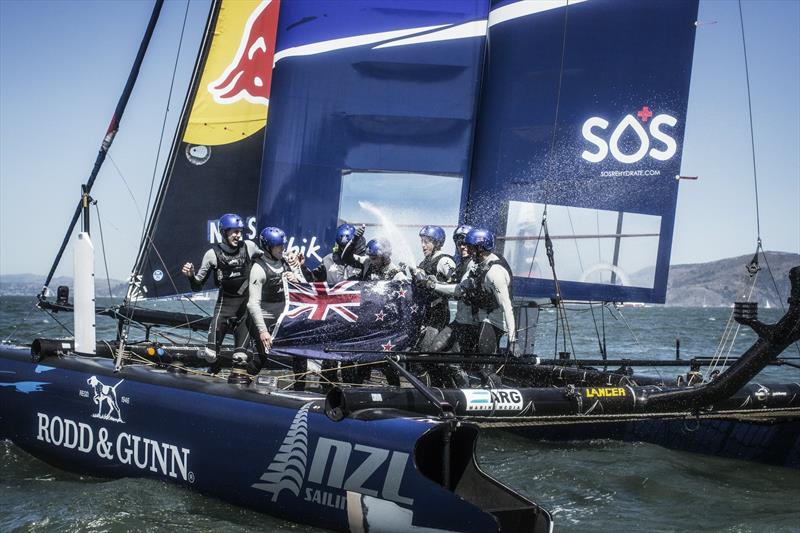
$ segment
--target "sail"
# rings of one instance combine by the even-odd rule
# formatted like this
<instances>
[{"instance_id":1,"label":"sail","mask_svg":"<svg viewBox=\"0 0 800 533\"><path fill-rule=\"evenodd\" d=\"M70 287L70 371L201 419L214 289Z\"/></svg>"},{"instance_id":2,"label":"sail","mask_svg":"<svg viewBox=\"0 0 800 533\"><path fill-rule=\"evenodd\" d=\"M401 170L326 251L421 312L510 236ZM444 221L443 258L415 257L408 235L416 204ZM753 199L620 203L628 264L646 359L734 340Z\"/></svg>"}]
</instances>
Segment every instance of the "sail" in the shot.
<instances>
[{"instance_id":1,"label":"sail","mask_svg":"<svg viewBox=\"0 0 800 533\"><path fill-rule=\"evenodd\" d=\"M132 288L131 296L153 298L191 292L188 281L179 271L185 262L198 263L210 244L221 241L216 222L223 213L233 212L247 218L246 239L255 237L255 214L265 127L269 103L275 38L280 4L279 0L223 0L212 4L211 11L181 120L136 264L137 282Z\"/></svg>"},{"instance_id":2,"label":"sail","mask_svg":"<svg viewBox=\"0 0 800 533\"><path fill-rule=\"evenodd\" d=\"M543 218L553 242L556 270L564 299L585 300L663 302L665 298L686 115L698 1L643 2L639 0L583 0L536 2L493 1L489 19L489 51L480 105L466 222L492 229L499 237L500 248L514 271L515 296L555 296L553 277L545 252Z\"/></svg>"},{"instance_id":3,"label":"sail","mask_svg":"<svg viewBox=\"0 0 800 533\"><path fill-rule=\"evenodd\" d=\"M367 238L384 234L392 239L395 258L408 262L420 259L417 231L424 224L437 224L451 228L458 224L460 211L466 197L483 58L488 2L435 0L420 2L386 0L312 1L283 3L277 40L269 127L265 144L259 204L258 226L281 226L290 238L290 247L303 250L311 266L329 251L338 222L368 223Z\"/></svg>"}]
</instances>

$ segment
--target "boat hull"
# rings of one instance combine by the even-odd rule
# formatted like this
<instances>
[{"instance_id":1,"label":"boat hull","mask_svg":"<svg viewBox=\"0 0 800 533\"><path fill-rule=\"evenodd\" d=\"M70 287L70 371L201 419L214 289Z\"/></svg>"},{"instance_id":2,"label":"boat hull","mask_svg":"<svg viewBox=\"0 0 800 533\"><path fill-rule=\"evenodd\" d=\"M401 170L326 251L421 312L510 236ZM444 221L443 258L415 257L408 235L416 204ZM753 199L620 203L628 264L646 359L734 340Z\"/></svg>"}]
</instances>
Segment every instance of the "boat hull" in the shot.
<instances>
[{"instance_id":1,"label":"boat hull","mask_svg":"<svg viewBox=\"0 0 800 533\"><path fill-rule=\"evenodd\" d=\"M161 372L143 366L130 366L115 374L111 360L70 356L46 359L38 364L31 363L28 349L1 347L0 352L0 434L38 458L61 468L104 477L147 477L163 480L285 519L337 530L405 531L417 528L457 531L495 531L500 529L548 531L551 523L548 514L479 471L474 461L475 428L463 424L450 433L456 457L470 456L454 461L451 491L435 480L441 451L438 440L444 424L438 419L376 411L335 423L324 414L324 403L319 395L259 391L190 375ZM469 501L470 487L484 485L497 496L495 503ZM491 514L486 508L496 504L517 511ZM507 527L523 519L528 523L523 528Z\"/></svg>"}]
</instances>

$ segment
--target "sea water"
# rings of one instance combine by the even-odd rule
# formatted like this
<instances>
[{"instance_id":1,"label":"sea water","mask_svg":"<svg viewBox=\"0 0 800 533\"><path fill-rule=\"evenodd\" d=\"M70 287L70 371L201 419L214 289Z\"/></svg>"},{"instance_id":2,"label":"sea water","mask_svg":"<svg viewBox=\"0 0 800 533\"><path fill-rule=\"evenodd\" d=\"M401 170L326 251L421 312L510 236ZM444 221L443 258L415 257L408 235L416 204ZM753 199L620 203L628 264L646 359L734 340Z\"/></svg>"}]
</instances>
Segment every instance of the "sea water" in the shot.
<instances>
[{"instance_id":1,"label":"sea water","mask_svg":"<svg viewBox=\"0 0 800 533\"><path fill-rule=\"evenodd\" d=\"M668 450L655 445L604 441L557 443L534 442L507 432L483 432L478 447L478 461L487 472L552 512L557 531L711 531L752 532L800 530L800 470ZM313 528L276 519L157 481L136 479L105 480L67 473L39 461L8 442L0 442L0 532L9 531L210 531L318 531ZM567 341L567 350L582 358L599 358L598 335L605 336L609 358L675 358L675 338L681 338L681 358L713 355L730 316L730 309L649 307L600 312L577 308L567 314L573 342ZM48 315L33 308L34 299L25 297L0 298L0 339L25 344L37 337L56 337L66 334L59 322L71 327L71 315ZM564 340L555 338L556 313L546 309L540 313L533 349L542 357L552 357L554 351L564 351ZM193 314L209 313L214 301L145 304ZM763 381L800 381L800 370L784 367L770 367L756 378ZM742 327L730 356L740 355L756 338L752 332ZM99 317L98 335L109 338L115 335L115 321ZM761 319L770 323L781 317L780 309L760 310ZM647 369L653 375L672 376L682 369ZM191 335L190 342L203 342L203 332ZM793 346L783 356L800 357ZM99 298L98 305L110 303Z\"/></svg>"}]
</instances>

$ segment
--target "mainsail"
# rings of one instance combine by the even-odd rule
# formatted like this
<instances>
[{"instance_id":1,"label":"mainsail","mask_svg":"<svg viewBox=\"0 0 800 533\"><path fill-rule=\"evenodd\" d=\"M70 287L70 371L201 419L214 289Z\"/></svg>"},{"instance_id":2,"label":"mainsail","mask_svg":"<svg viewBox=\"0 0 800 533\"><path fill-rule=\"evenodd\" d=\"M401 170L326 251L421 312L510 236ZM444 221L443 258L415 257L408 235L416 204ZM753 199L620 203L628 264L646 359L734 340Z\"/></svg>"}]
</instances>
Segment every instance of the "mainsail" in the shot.
<instances>
[{"instance_id":1,"label":"mainsail","mask_svg":"<svg viewBox=\"0 0 800 533\"><path fill-rule=\"evenodd\" d=\"M665 297L688 96L698 1L644 2L639 0L575 0L546 2L493 1L489 22L489 51L481 99L466 222L491 228L501 237L502 249L515 274L516 295L555 296L553 276L546 256L542 223L545 212L555 254L555 267L564 299L580 300L663 302Z\"/></svg>"},{"instance_id":2,"label":"mainsail","mask_svg":"<svg viewBox=\"0 0 800 533\"><path fill-rule=\"evenodd\" d=\"M405 2L393 0L333 2L313 0L304 2L285 2L282 8L272 92L273 104L265 147L259 203L259 226L280 226L293 238L291 245L304 250L311 263L328 253L339 221L380 225L368 231L368 238L384 232L392 239L396 257L410 262L419 244L416 233L421 225L432 224L453 227L458 223L460 208L466 197L484 50L487 7L486 0Z\"/></svg>"},{"instance_id":3,"label":"mainsail","mask_svg":"<svg viewBox=\"0 0 800 533\"><path fill-rule=\"evenodd\" d=\"M215 221L225 212L234 212L248 218L247 239L255 236L255 212L265 127L269 102L275 35L280 4L279 0L223 0L212 3L209 19L184 110L157 198L136 263L137 278L131 292L132 297L161 297L190 292L189 281L179 273L183 262L197 262L210 244L220 240Z\"/></svg>"},{"instance_id":4,"label":"mainsail","mask_svg":"<svg viewBox=\"0 0 800 533\"><path fill-rule=\"evenodd\" d=\"M367 236L386 235L393 241L396 259L412 263L420 259L415 231L427 223L451 229L461 221L492 228L515 273L515 296L554 296L553 276L544 253L544 219L553 242L562 295L566 299L659 302L665 295L694 41L697 0L654 2L595 0L510 1L492 0L405 2L378 0L279 2L271 1L216 5L182 126L136 268L147 297L189 292L188 284L178 273L183 261L199 259L204 248L219 238L214 221L222 212L255 213L258 198L257 222L250 217L248 237L253 239L257 227L278 226L288 232L291 247L303 250L311 267L328 251L336 226L343 221L372 225ZM268 131L264 138L267 101L271 105Z\"/></svg>"}]
</instances>

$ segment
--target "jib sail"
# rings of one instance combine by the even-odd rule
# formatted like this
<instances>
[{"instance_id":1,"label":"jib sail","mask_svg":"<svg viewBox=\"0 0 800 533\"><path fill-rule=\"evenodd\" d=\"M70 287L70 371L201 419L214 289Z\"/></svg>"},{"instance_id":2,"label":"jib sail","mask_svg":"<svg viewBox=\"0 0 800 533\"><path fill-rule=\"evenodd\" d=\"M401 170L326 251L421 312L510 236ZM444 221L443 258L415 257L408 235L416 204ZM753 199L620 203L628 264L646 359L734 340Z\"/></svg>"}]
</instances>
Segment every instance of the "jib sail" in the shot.
<instances>
[{"instance_id":1,"label":"jib sail","mask_svg":"<svg viewBox=\"0 0 800 533\"><path fill-rule=\"evenodd\" d=\"M187 99L155 206L150 219L134 271L139 275L131 290L131 297L161 297L190 292L189 281L179 273L183 262L198 262L209 245L220 240L215 222L224 212L233 212L248 218L247 239L255 236L255 215L265 127L269 103L276 28L280 4L279 0L222 0L213 4Z\"/></svg>"},{"instance_id":2,"label":"jib sail","mask_svg":"<svg viewBox=\"0 0 800 533\"><path fill-rule=\"evenodd\" d=\"M554 296L553 276L545 253L543 222L544 213L555 253L555 266L564 299L580 300L664 302L686 115L698 1L643 2L639 0L573 0L545 2L492 1L488 32L489 50L481 99L466 221L495 230L514 272L514 290L517 295Z\"/></svg>"}]
</instances>

